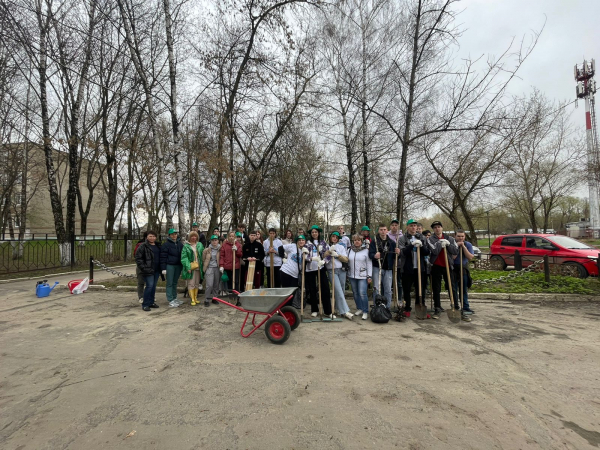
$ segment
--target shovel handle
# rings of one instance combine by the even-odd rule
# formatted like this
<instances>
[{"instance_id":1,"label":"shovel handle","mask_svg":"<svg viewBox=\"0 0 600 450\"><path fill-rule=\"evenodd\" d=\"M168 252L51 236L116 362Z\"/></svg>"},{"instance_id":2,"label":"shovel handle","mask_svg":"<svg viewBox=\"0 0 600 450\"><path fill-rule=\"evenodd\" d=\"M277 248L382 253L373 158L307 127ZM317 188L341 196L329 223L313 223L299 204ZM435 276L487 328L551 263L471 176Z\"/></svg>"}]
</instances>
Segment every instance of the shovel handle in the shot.
<instances>
[{"instance_id":1,"label":"shovel handle","mask_svg":"<svg viewBox=\"0 0 600 450\"><path fill-rule=\"evenodd\" d=\"M445 246L444 249L444 256L446 259L446 268L449 291L449 294L451 302L451 309L454 310L454 301L453 297L452 284L450 270L447 253L447 250Z\"/></svg>"}]
</instances>

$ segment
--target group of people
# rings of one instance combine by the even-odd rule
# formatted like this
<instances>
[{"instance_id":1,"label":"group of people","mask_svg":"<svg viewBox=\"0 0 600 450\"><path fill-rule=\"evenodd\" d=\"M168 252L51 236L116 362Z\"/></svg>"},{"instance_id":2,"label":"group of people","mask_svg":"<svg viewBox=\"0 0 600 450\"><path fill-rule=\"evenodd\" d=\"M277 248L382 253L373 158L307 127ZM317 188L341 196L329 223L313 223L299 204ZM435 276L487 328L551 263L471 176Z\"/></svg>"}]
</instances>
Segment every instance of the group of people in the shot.
<instances>
[{"instance_id":1,"label":"group of people","mask_svg":"<svg viewBox=\"0 0 600 450\"><path fill-rule=\"evenodd\" d=\"M259 231L254 230L247 234L243 223L222 238L217 228L207 241L195 222L184 242L176 229L169 229L167 239L161 246L154 231L147 231L135 250L138 278L138 296L144 312L159 307L155 301L156 283L159 277L166 278L166 296L170 307L179 307L183 302L177 298L177 283L180 276L187 281L187 289L193 306L200 304L198 292L203 280L205 285L204 306L208 307L221 292L233 290L242 292L246 286L255 289L263 286L272 287L294 287L305 286L305 296L297 295L292 304L299 309L301 296L310 306L311 316L318 317L321 307L323 315L335 318L336 313L350 320L357 316L367 320L369 312L368 286L372 285L373 299L383 296L391 310L393 294L401 307L400 314L407 318L411 315L413 290L416 304L425 305L426 291L432 289L434 308L427 317L437 319L444 310L441 304L442 279L448 289L452 287L453 308L462 311L462 319L469 322L472 311L467 298L471 280L468 263L474 256L474 251L463 230L457 230L453 238L444 232L441 222L436 221L431 224L432 231L424 230L422 224L412 219L407 221L405 230L401 231L399 220L392 220L390 227L381 223L373 237L369 226L363 226L360 233L351 236L345 235L343 225L326 237L319 226L313 225L306 232L300 228L295 235L289 229L279 238L274 228L269 229L268 238L263 239ZM357 310L352 312L346 300L345 289L348 280ZM254 267L252 279L246 276L251 262ZM459 291L462 284L462 306Z\"/></svg>"}]
</instances>

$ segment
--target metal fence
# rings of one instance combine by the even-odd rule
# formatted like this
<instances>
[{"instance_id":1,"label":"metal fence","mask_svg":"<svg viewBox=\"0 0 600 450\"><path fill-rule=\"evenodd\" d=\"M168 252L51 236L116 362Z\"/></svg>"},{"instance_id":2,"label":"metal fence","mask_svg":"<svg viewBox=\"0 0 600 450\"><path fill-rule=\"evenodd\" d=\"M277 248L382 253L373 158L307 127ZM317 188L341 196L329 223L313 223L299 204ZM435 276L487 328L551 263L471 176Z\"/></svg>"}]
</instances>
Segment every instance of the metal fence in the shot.
<instances>
[{"instance_id":1,"label":"metal fence","mask_svg":"<svg viewBox=\"0 0 600 450\"><path fill-rule=\"evenodd\" d=\"M0 239L0 275L5 274L27 272L50 269L63 268L70 269L88 266L91 256L105 263L124 262L132 261L135 244L141 237L124 235L111 237L101 236L73 236L66 245L61 246L55 236L47 235L34 235L30 238L22 239Z\"/></svg>"}]
</instances>

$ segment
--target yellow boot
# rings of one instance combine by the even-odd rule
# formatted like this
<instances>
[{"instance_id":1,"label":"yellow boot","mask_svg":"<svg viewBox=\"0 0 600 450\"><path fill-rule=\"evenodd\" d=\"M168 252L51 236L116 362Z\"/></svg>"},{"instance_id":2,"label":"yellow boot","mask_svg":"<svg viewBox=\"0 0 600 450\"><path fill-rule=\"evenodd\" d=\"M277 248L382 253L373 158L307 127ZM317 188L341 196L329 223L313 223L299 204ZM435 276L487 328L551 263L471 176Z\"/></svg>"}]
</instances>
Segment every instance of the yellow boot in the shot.
<instances>
[{"instance_id":1,"label":"yellow boot","mask_svg":"<svg viewBox=\"0 0 600 450\"><path fill-rule=\"evenodd\" d=\"M191 300L191 304L192 306L196 306L197 305L196 298L197 293L197 289L189 289L188 292L190 294Z\"/></svg>"}]
</instances>

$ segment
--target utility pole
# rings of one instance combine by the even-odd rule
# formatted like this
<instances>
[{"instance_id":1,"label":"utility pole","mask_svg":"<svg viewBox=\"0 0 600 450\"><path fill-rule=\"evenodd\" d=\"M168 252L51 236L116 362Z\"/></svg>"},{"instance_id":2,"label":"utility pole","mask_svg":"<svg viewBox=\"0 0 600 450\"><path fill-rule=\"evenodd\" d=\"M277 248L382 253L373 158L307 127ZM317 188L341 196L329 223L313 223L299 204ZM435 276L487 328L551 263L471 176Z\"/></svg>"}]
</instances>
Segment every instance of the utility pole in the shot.
<instances>
[{"instance_id":1,"label":"utility pole","mask_svg":"<svg viewBox=\"0 0 600 450\"><path fill-rule=\"evenodd\" d=\"M594 79L595 71L595 62L593 58L590 62L584 60L582 66L575 65L574 74L577 82L576 91L577 98L583 98L585 102L586 135L587 147L588 171L588 181L590 212L591 237L597 238L600 237L600 156L598 145L598 140L595 110L595 104L594 95L596 91L596 84Z\"/></svg>"}]
</instances>

